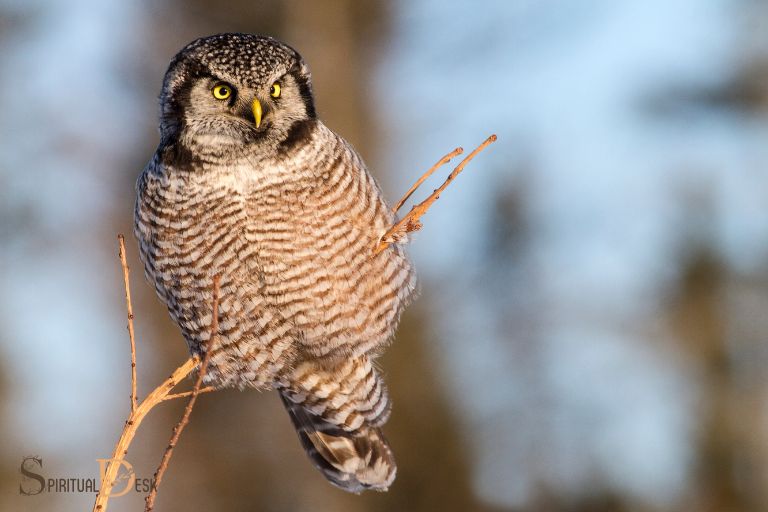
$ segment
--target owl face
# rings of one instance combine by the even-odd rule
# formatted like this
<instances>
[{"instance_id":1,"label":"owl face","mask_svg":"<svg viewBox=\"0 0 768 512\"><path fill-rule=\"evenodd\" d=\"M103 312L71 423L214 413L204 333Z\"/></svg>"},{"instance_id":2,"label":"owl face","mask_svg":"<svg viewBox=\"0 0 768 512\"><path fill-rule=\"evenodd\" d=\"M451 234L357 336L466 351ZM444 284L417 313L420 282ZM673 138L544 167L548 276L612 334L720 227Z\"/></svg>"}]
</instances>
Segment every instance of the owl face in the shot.
<instances>
[{"instance_id":1,"label":"owl face","mask_svg":"<svg viewBox=\"0 0 768 512\"><path fill-rule=\"evenodd\" d=\"M161 136L166 143L179 142L195 147L210 146L237 151L254 144L265 147L275 147L285 140L298 124L315 117L309 70L298 53L287 45L268 37L242 34L222 34L196 40L185 47L173 59L166 74L161 95Z\"/></svg>"}]
</instances>

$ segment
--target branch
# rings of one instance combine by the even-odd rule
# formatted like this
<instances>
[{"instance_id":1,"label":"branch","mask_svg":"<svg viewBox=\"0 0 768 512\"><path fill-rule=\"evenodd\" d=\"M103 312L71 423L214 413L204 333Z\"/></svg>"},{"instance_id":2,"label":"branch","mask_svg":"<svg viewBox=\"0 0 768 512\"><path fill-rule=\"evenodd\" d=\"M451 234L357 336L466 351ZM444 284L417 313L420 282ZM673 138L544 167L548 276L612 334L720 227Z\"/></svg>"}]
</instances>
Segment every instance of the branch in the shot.
<instances>
[{"instance_id":1,"label":"branch","mask_svg":"<svg viewBox=\"0 0 768 512\"><path fill-rule=\"evenodd\" d=\"M179 398L190 397L193 393L193 391L186 391L188 392L183 392L171 394L166 396L163 400L171 400ZM219 390L212 386L208 386L199 390L198 394L202 394Z\"/></svg>"},{"instance_id":2,"label":"branch","mask_svg":"<svg viewBox=\"0 0 768 512\"><path fill-rule=\"evenodd\" d=\"M440 195L472 159L489 145L497 140L497 136L493 134L459 163L441 186L434 190L432 194L423 201L415 206L399 221L388 230L380 239L374 250L374 256L384 250L388 245L402 241L408 233L421 229L422 225L420 219L440 196ZM394 209L396 212L418 187L425 180L438 168L463 151L461 147L445 156L420 178L397 204Z\"/></svg>"},{"instance_id":3,"label":"branch","mask_svg":"<svg viewBox=\"0 0 768 512\"><path fill-rule=\"evenodd\" d=\"M418 179L392 209L395 214L410 197L415 190L439 168L446 164L454 157L463 153L463 147L459 147L454 150L443 157Z\"/></svg>"},{"instance_id":4,"label":"branch","mask_svg":"<svg viewBox=\"0 0 768 512\"><path fill-rule=\"evenodd\" d=\"M149 411L163 400L181 380L188 376L198 364L199 358L192 357L173 372L170 377L148 395L129 416L114 450L103 477L101 486L93 507L93 512L106 512L111 489L115 482L120 465L126 454L139 426Z\"/></svg>"},{"instance_id":5,"label":"branch","mask_svg":"<svg viewBox=\"0 0 768 512\"><path fill-rule=\"evenodd\" d=\"M180 366L162 383L151 392L147 396L141 403L137 404L136 391L135 341L133 327L133 315L129 282L129 271L125 254L124 237L119 234L119 254L123 271L128 321L128 328L131 345L132 369L132 382L131 409L120 436L116 444L111 458L106 466L99 491L94 502L93 512L106 512L112 488L116 481L121 464L124 459L141 423L149 412L158 404L169 399L185 396L192 396L192 406L198 394L214 390L211 388L199 389L204 370L202 366L195 387L191 392L172 393L175 387L193 371L200 364L200 359L196 356L191 357ZM214 318L212 327L218 328L218 277L214 281ZM185 415L188 420L189 415L185 409ZM206 351L206 360L210 352ZM191 410L191 404L186 407Z\"/></svg>"},{"instance_id":6,"label":"branch","mask_svg":"<svg viewBox=\"0 0 768 512\"><path fill-rule=\"evenodd\" d=\"M129 268L127 264L124 235L118 234L119 248L119 255L123 272L127 314L127 327L130 339L131 355L131 412L135 413L137 406L137 386L136 363L136 351L133 322L134 316L132 307L129 277Z\"/></svg>"},{"instance_id":7,"label":"branch","mask_svg":"<svg viewBox=\"0 0 768 512\"><path fill-rule=\"evenodd\" d=\"M220 280L218 276L214 278L213 302L212 309L212 318L210 330L210 336L205 348L205 352L190 399L179 422L174 428L171 438L155 474L153 484L149 494L146 498L146 503L145 512L151 512L154 507L154 503L160 484L176 445L182 432L188 423L191 413L201 389L202 381L207 370L216 339L218 331L219 287Z\"/></svg>"}]
</instances>

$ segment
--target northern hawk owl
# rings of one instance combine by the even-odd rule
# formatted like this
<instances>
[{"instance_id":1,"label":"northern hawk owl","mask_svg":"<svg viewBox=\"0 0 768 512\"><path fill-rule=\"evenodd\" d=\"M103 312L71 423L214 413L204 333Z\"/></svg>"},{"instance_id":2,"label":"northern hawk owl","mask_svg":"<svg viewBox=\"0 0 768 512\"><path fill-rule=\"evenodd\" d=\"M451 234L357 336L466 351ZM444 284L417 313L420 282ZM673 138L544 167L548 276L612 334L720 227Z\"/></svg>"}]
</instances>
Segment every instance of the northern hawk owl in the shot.
<instances>
[{"instance_id":1,"label":"northern hawk owl","mask_svg":"<svg viewBox=\"0 0 768 512\"><path fill-rule=\"evenodd\" d=\"M220 277L219 329L205 381L217 387L277 389L309 457L330 482L347 491L386 490L394 480L396 468L391 450L380 429L390 414L389 394L373 362L392 338L401 313L414 296L415 274L403 249L395 244L374 255L375 244L396 219L358 153L317 118L308 68L296 50L270 37L242 34L222 34L195 40L173 57L162 84L159 146L138 180L134 225L146 274L182 332L191 353L200 355L210 337L214 276Z\"/></svg>"}]
</instances>

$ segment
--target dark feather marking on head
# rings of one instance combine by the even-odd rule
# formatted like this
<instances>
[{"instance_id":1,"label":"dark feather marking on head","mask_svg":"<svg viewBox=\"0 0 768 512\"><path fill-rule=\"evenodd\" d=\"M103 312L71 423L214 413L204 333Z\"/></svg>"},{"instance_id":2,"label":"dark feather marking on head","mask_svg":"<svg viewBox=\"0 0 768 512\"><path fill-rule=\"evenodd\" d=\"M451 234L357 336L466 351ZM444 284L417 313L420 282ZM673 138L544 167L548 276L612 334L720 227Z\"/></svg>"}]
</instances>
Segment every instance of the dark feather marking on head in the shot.
<instances>
[{"instance_id":1,"label":"dark feather marking on head","mask_svg":"<svg viewBox=\"0 0 768 512\"><path fill-rule=\"evenodd\" d=\"M192 89L196 80L206 77L213 77L206 67L196 60L189 60L175 77L180 79L173 88L170 88L166 77L161 96L161 134L164 139L172 139L177 137L184 127L184 106L189 103Z\"/></svg>"},{"instance_id":2,"label":"dark feather marking on head","mask_svg":"<svg viewBox=\"0 0 768 512\"><path fill-rule=\"evenodd\" d=\"M292 123L284 140L280 142L279 151L281 154L285 154L292 150L297 146L311 137L312 130L315 128L316 123L316 119L305 119L295 121Z\"/></svg>"},{"instance_id":3,"label":"dark feather marking on head","mask_svg":"<svg viewBox=\"0 0 768 512\"><path fill-rule=\"evenodd\" d=\"M306 109L306 113L308 118L312 119L316 118L316 112L314 104L314 99L312 94L311 87L307 78L300 76L297 81L299 87L299 91L303 99Z\"/></svg>"},{"instance_id":4,"label":"dark feather marking on head","mask_svg":"<svg viewBox=\"0 0 768 512\"><path fill-rule=\"evenodd\" d=\"M190 149L180 141L176 141L167 143L159 150L163 164L172 166L179 169L184 169L196 164L201 164L202 160Z\"/></svg>"},{"instance_id":5,"label":"dark feather marking on head","mask_svg":"<svg viewBox=\"0 0 768 512\"><path fill-rule=\"evenodd\" d=\"M308 70L301 59L300 55L296 51L296 57L297 61L289 71L290 74L294 77L299 88L299 92L304 102L307 117L312 119L316 118L316 112L310 77Z\"/></svg>"}]
</instances>

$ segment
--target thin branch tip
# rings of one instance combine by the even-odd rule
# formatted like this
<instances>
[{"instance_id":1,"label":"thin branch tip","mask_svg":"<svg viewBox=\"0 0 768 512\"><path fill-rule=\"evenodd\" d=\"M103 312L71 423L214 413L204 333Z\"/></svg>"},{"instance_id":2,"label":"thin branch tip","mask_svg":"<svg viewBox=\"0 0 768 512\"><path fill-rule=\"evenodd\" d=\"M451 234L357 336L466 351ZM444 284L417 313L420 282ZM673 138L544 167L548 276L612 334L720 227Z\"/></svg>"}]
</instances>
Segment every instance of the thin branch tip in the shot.
<instances>
[{"instance_id":1,"label":"thin branch tip","mask_svg":"<svg viewBox=\"0 0 768 512\"><path fill-rule=\"evenodd\" d=\"M119 250L119 254L123 275L126 303L127 327L129 335L131 355L131 396L130 400L131 406L131 413L135 413L137 406L137 384L136 361L136 352L135 335L133 322L134 318L130 288L130 269L128 265L125 246L125 239L122 234L118 234Z\"/></svg>"},{"instance_id":2,"label":"thin branch tip","mask_svg":"<svg viewBox=\"0 0 768 512\"><path fill-rule=\"evenodd\" d=\"M436 189L423 201L413 206L409 212L386 231L380 238L374 250L374 256L378 254L391 244L404 241L409 233L420 230L423 226L420 219L440 196L447 187L472 159L489 145L497 140L496 134L492 134L459 163L445 180L441 186ZM421 184L439 168L456 156L463 153L463 148L459 147L442 158L417 180L414 184L396 204L392 211L396 213Z\"/></svg>"},{"instance_id":3,"label":"thin branch tip","mask_svg":"<svg viewBox=\"0 0 768 512\"><path fill-rule=\"evenodd\" d=\"M463 153L463 147L458 147L444 156L419 178L404 195L396 204L393 208L393 212L397 212L410 197L416 189L438 169L449 162L453 158Z\"/></svg>"}]
</instances>

